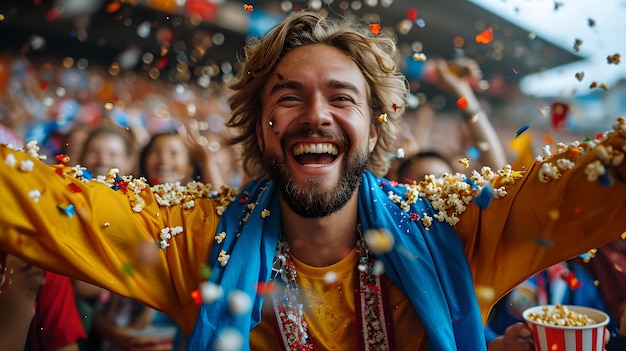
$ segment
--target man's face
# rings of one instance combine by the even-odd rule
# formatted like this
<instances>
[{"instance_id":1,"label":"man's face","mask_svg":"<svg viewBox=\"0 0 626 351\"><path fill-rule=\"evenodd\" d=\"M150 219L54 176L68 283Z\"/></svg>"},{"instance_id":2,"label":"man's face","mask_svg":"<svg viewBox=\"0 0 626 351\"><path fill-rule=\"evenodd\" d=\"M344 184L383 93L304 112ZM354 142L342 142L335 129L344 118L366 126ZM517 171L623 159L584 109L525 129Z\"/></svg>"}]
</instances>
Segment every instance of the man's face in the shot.
<instances>
[{"instance_id":1,"label":"man's face","mask_svg":"<svg viewBox=\"0 0 626 351\"><path fill-rule=\"evenodd\" d=\"M357 65L340 50L321 44L314 44L295 49L286 54L276 66L264 88L262 116L257 130L260 146L264 150L265 164L272 178L280 188L282 197L297 214L309 217L325 216L341 208L352 196L369 161L369 156L376 143L378 130L370 125L370 116L367 96L369 92L365 79Z\"/></svg>"}]
</instances>

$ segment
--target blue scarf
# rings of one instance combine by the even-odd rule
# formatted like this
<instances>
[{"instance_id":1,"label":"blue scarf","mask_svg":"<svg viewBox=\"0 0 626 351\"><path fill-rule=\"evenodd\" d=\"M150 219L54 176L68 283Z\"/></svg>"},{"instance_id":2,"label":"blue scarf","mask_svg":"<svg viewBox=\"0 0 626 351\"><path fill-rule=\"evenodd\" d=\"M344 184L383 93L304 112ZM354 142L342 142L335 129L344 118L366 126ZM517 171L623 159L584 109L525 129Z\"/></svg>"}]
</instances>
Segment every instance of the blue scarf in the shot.
<instances>
[{"instance_id":1,"label":"blue scarf","mask_svg":"<svg viewBox=\"0 0 626 351\"><path fill-rule=\"evenodd\" d=\"M471 273L460 239L454 229L447 224L435 220L427 231L419 219L415 221L388 197L389 192L403 196L405 187L391 187L390 183L367 172L363 176L359 191L359 217L364 233L369 229L385 228L391 232L395 239L394 248L389 252L376 257L384 263L386 276L399 288L411 302L426 329L430 350L486 350L486 345L481 317L474 291ZM251 182L243 190L235 201L227 208L218 226L217 233L225 232L226 236L222 242L213 244L209 264L213 268L210 281L220 285L224 291L224 296L214 303L202 305L188 344L188 350L213 350L215 341L231 328L239 332L244 340L242 350L249 350L249 332L261 321L262 296L256 296L257 283L269 282L277 242L280 234L279 194L272 182ZM247 314L234 316L229 312L228 295L233 289L247 293L253 302L253 307ZM427 200L420 199L410 208L410 213L434 217L434 211ZM231 256L223 268L218 259L221 250Z\"/></svg>"}]
</instances>

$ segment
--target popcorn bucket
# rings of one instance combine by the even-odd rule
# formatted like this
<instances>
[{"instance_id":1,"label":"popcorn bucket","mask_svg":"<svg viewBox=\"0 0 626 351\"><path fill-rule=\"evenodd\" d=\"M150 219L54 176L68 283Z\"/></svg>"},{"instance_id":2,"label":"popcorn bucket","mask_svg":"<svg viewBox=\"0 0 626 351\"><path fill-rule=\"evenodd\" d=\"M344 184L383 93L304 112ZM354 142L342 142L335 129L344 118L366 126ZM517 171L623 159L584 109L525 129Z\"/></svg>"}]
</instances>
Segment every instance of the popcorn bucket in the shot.
<instances>
[{"instance_id":1,"label":"popcorn bucket","mask_svg":"<svg viewBox=\"0 0 626 351\"><path fill-rule=\"evenodd\" d=\"M597 309L582 306L566 305L547 305L545 306L537 306L527 309L523 313L523 318L534 333L532 337L536 351L603 351L606 327L610 319L607 314Z\"/></svg>"}]
</instances>

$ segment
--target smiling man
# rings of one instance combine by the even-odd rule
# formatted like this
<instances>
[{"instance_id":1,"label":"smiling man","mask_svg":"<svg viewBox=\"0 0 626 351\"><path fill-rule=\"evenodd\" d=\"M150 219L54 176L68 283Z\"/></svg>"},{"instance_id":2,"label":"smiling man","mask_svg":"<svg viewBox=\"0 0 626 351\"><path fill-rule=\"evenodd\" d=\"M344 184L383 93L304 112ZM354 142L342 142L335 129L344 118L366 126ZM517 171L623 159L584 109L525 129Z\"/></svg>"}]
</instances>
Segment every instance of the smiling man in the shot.
<instances>
[{"instance_id":1,"label":"smiling man","mask_svg":"<svg viewBox=\"0 0 626 351\"><path fill-rule=\"evenodd\" d=\"M618 238L626 229L626 166L623 162L626 139L626 119L618 119L614 129L593 141L560 146L555 155L544 157L522 173L509 169L476 171L470 180L459 174L427 179L419 184L394 184L380 177L386 173L409 88L396 65L396 48L393 39L371 33L367 27L326 18L311 11L291 14L256 43L246 47L242 72L232 85L230 126L240 131L233 141L242 145L244 166L251 181L236 193L224 187L217 197L207 198L210 190L200 185L148 187L143 179L111 178L100 183L88 181L79 171L59 165L54 170L33 158L34 146L27 146L30 155L2 147L0 220L0 248L44 267L88 281L167 313L190 335L189 350L485 350L487 343L482 322L494 302L523 279L553 264ZM500 343L511 351L517 335L505 334ZM157 241L161 251L153 253L143 243Z\"/></svg>"}]
</instances>

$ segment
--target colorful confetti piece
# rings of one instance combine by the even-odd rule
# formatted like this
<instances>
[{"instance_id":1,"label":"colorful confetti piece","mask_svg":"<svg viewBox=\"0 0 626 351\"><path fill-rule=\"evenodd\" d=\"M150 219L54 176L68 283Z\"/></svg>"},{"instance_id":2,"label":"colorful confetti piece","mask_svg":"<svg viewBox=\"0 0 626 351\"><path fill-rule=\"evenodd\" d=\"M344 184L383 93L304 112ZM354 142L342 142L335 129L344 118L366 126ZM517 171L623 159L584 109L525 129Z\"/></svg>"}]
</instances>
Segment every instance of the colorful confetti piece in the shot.
<instances>
[{"instance_id":1,"label":"colorful confetti piece","mask_svg":"<svg viewBox=\"0 0 626 351\"><path fill-rule=\"evenodd\" d=\"M458 106L461 110L465 110L468 106L467 98L464 96L461 97L456 100L457 107Z\"/></svg>"},{"instance_id":2,"label":"colorful confetti piece","mask_svg":"<svg viewBox=\"0 0 626 351\"><path fill-rule=\"evenodd\" d=\"M57 208L66 215L70 218L74 217L75 213L75 209L73 205L71 204L67 205L69 206L63 207L57 204Z\"/></svg>"},{"instance_id":3,"label":"colorful confetti piece","mask_svg":"<svg viewBox=\"0 0 626 351\"><path fill-rule=\"evenodd\" d=\"M486 44L490 43L493 39L493 30L491 26L483 31L476 35L475 39L477 43L482 44Z\"/></svg>"},{"instance_id":4,"label":"colorful confetti piece","mask_svg":"<svg viewBox=\"0 0 626 351\"><path fill-rule=\"evenodd\" d=\"M381 31L381 27L380 24L370 24L370 28L371 32L375 35L379 35Z\"/></svg>"},{"instance_id":5,"label":"colorful confetti piece","mask_svg":"<svg viewBox=\"0 0 626 351\"><path fill-rule=\"evenodd\" d=\"M488 207L493 197L492 188L490 184L486 184L481 191L475 198L475 200L477 204L480 208L484 209Z\"/></svg>"},{"instance_id":6,"label":"colorful confetti piece","mask_svg":"<svg viewBox=\"0 0 626 351\"><path fill-rule=\"evenodd\" d=\"M516 137L518 137L527 130L530 126L531 125L527 124L523 126L516 131Z\"/></svg>"}]
</instances>

